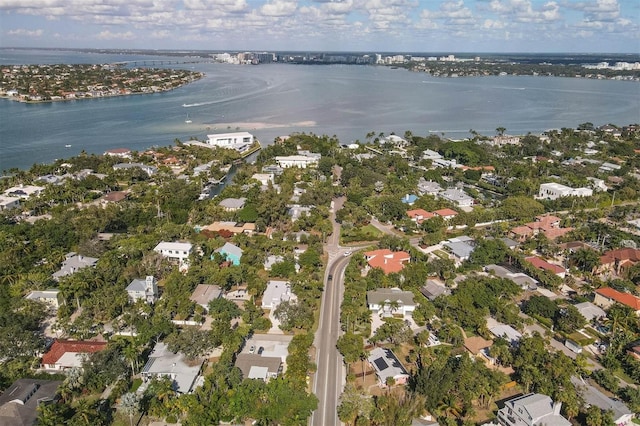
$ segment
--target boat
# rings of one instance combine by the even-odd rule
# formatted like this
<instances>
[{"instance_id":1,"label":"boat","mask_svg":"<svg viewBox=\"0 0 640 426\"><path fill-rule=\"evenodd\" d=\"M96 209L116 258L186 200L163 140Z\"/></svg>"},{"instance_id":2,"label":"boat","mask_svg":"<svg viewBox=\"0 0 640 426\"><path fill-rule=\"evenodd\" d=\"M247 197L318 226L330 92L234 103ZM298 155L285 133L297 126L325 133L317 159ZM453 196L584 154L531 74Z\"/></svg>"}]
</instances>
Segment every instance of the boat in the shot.
<instances>
[{"instance_id":1,"label":"boat","mask_svg":"<svg viewBox=\"0 0 640 426\"><path fill-rule=\"evenodd\" d=\"M189 124L193 122L192 121L189 117L189 114L187 114L185 121L185 123Z\"/></svg>"},{"instance_id":2,"label":"boat","mask_svg":"<svg viewBox=\"0 0 640 426\"><path fill-rule=\"evenodd\" d=\"M65 145L66 148L69 148L73 145L68 144Z\"/></svg>"}]
</instances>

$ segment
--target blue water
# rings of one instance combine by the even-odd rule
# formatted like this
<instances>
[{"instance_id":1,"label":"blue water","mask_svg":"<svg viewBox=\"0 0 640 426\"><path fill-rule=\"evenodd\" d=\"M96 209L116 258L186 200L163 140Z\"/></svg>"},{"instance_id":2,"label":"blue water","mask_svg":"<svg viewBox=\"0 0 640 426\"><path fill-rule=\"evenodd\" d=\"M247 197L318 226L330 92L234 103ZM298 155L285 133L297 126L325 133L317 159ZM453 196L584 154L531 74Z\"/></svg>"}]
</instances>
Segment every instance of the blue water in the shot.
<instances>
[{"instance_id":1,"label":"blue water","mask_svg":"<svg viewBox=\"0 0 640 426\"><path fill-rule=\"evenodd\" d=\"M82 152L101 153L110 148L123 147L140 150L153 146L171 145L175 139L205 138L208 133L242 130L252 132L264 143L270 143L275 137L296 132L337 135L343 143L364 139L369 131L403 134L407 129L418 135L437 134L457 138L469 136L470 128L484 135L494 135L496 127L505 127L509 134L538 133L550 128L573 127L588 121L598 125L609 123L621 125L640 122L640 82L521 76L454 78L434 78L425 74L381 67L349 66L309 66L277 64L253 66L239 66L210 63L172 65L206 72L204 79L168 93L42 104L27 104L0 99L0 170L29 167L33 164L71 156ZM78 52L0 50L0 64L43 63L106 63L133 60L168 59L160 57L92 54Z\"/></svg>"}]
</instances>

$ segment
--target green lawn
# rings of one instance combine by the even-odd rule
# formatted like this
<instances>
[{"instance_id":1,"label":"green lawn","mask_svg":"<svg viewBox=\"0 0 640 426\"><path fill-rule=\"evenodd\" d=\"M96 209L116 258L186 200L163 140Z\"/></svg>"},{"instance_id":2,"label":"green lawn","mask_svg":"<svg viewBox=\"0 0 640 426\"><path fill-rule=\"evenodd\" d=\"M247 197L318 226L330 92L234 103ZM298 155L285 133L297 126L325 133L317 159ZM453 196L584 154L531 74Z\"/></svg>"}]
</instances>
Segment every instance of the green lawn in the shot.
<instances>
[{"instance_id":1,"label":"green lawn","mask_svg":"<svg viewBox=\"0 0 640 426\"><path fill-rule=\"evenodd\" d=\"M361 241L373 241L378 240L382 236L382 232L370 224L363 227L358 228L344 229L341 232L341 237L342 243L349 243Z\"/></svg>"}]
</instances>

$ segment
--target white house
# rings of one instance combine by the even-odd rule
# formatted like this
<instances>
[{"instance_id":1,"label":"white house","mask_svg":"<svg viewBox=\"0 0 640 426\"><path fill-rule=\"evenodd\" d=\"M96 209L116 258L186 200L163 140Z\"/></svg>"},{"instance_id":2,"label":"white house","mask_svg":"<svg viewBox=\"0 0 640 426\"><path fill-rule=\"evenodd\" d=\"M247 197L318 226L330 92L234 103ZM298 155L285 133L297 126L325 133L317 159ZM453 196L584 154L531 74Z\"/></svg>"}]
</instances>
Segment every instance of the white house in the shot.
<instances>
[{"instance_id":1,"label":"white house","mask_svg":"<svg viewBox=\"0 0 640 426\"><path fill-rule=\"evenodd\" d=\"M263 295L261 305L262 309L275 309L282 301L298 300L296 296L291 290L290 283L287 281L280 281L272 280L267 283L267 287Z\"/></svg>"},{"instance_id":2,"label":"white house","mask_svg":"<svg viewBox=\"0 0 640 426\"><path fill-rule=\"evenodd\" d=\"M28 294L25 298L29 300L33 300L45 303L54 309L57 309L60 305L60 291L55 289L50 290L38 291L33 291Z\"/></svg>"},{"instance_id":3,"label":"white house","mask_svg":"<svg viewBox=\"0 0 640 426\"><path fill-rule=\"evenodd\" d=\"M61 277L73 274L80 269L87 267L93 267L97 263L98 259L77 254L73 252L69 252L66 256L65 260L64 260L60 270L54 273L53 278L58 281Z\"/></svg>"},{"instance_id":4,"label":"white house","mask_svg":"<svg viewBox=\"0 0 640 426\"><path fill-rule=\"evenodd\" d=\"M291 155L289 156L276 156L275 160L278 165L283 168L289 168L293 167L304 168L315 166L318 164L319 158L318 156L300 155Z\"/></svg>"},{"instance_id":5,"label":"white house","mask_svg":"<svg viewBox=\"0 0 640 426\"><path fill-rule=\"evenodd\" d=\"M571 422L560 415L562 402L554 402L548 395L530 393L525 395L519 396L506 401L505 406L499 410L497 419L499 424L505 426L540 426L544 425L563 426L571 426Z\"/></svg>"},{"instance_id":6,"label":"white house","mask_svg":"<svg viewBox=\"0 0 640 426\"><path fill-rule=\"evenodd\" d=\"M561 197L573 196L582 197L587 197L593 195L593 190L590 188L573 188L557 183L544 183L540 185L539 192L537 198L540 199L544 199L555 200Z\"/></svg>"},{"instance_id":7,"label":"white house","mask_svg":"<svg viewBox=\"0 0 640 426\"><path fill-rule=\"evenodd\" d=\"M26 199L35 196L39 196L45 188L40 186L30 185L18 185L20 186L15 186L8 189L4 192L4 195L10 197L17 197L22 199Z\"/></svg>"},{"instance_id":8,"label":"white house","mask_svg":"<svg viewBox=\"0 0 640 426\"><path fill-rule=\"evenodd\" d=\"M135 303L139 300L143 300L150 304L152 304L156 302L158 298L158 293L157 280L152 276L148 276L144 279L133 279L126 289L131 303Z\"/></svg>"},{"instance_id":9,"label":"white house","mask_svg":"<svg viewBox=\"0 0 640 426\"><path fill-rule=\"evenodd\" d=\"M241 210L244 206L247 198L242 197L240 198L227 198L220 201L219 206L223 208L226 211L236 211Z\"/></svg>"},{"instance_id":10,"label":"white house","mask_svg":"<svg viewBox=\"0 0 640 426\"><path fill-rule=\"evenodd\" d=\"M142 378L145 382L157 377L167 377L171 380L173 389L180 394L186 394L191 392L196 386L196 380L199 375L204 360L188 361L182 353L174 353L169 350L165 343L159 342L155 346L150 355L148 360L141 373Z\"/></svg>"},{"instance_id":11,"label":"white house","mask_svg":"<svg viewBox=\"0 0 640 426\"><path fill-rule=\"evenodd\" d=\"M472 207L474 203L474 199L462 191L454 188L452 188L442 192L438 194L438 197L449 201L455 204L459 207Z\"/></svg>"},{"instance_id":12,"label":"white house","mask_svg":"<svg viewBox=\"0 0 640 426\"><path fill-rule=\"evenodd\" d=\"M250 145L254 143L254 137L251 133L245 132L235 132L231 133L215 134L207 135L208 139L206 142L209 146L210 145L223 148L238 149L241 147Z\"/></svg>"},{"instance_id":13,"label":"white house","mask_svg":"<svg viewBox=\"0 0 640 426\"><path fill-rule=\"evenodd\" d=\"M382 348L379 347L372 350L369 355L368 360L375 371L378 378L378 383L380 387L387 387L387 379L392 378L394 379L395 384L404 384L409 380L409 375L406 369L395 355L390 349Z\"/></svg>"},{"instance_id":14,"label":"white house","mask_svg":"<svg viewBox=\"0 0 640 426\"><path fill-rule=\"evenodd\" d=\"M166 242L162 241L154 249L154 251L160 254L164 257L170 260L179 262L181 264L186 264L191 253L193 247L191 243L171 242Z\"/></svg>"},{"instance_id":15,"label":"white house","mask_svg":"<svg viewBox=\"0 0 640 426\"><path fill-rule=\"evenodd\" d=\"M257 180L264 186L268 186L270 182L272 185L274 182L274 174L272 173L256 173L251 176L251 178Z\"/></svg>"},{"instance_id":16,"label":"white house","mask_svg":"<svg viewBox=\"0 0 640 426\"><path fill-rule=\"evenodd\" d=\"M413 293L409 291L403 291L398 288L379 288L381 289L372 290L367 292L367 304L369 309L382 315L391 315L395 313L401 314L404 316L412 314L416 306Z\"/></svg>"},{"instance_id":17,"label":"white house","mask_svg":"<svg viewBox=\"0 0 640 426\"><path fill-rule=\"evenodd\" d=\"M20 206L20 198L16 197L11 197L0 195L0 211L5 210L16 208Z\"/></svg>"}]
</instances>

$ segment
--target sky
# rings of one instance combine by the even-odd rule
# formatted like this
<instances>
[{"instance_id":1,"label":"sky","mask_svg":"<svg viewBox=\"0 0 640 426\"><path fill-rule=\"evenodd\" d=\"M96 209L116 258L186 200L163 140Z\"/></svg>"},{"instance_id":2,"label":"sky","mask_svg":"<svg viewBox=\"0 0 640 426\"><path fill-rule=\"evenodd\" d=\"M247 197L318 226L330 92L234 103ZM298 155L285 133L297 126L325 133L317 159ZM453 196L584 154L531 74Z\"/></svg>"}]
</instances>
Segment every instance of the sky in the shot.
<instances>
[{"instance_id":1,"label":"sky","mask_svg":"<svg viewBox=\"0 0 640 426\"><path fill-rule=\"evenodd\" d=\"M0 47L99 48L242 51L247 50L406 52L497 52L640 53L640 0L312 0L0 0Z\"/></svg>"}]
</instances>

